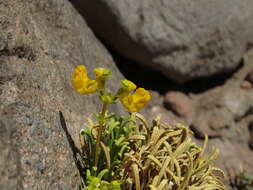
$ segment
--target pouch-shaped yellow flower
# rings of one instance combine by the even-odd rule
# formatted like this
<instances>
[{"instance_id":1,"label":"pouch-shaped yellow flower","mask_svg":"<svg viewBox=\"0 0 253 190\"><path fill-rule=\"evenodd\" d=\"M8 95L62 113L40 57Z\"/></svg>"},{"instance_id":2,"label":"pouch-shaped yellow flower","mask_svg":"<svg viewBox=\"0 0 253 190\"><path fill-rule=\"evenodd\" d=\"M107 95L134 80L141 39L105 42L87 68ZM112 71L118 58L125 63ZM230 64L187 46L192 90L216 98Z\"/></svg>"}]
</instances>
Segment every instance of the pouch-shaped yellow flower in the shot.
<instances>
[{"instance_id":1,"label":"pouch-shaped yellow flower","mask_svg":"<svg viewBox=\"0 0 253 190\"><path fill-rule=\"evenodd\" d=\"M143 108L148 101L149 101L151 97L148 91L143 88L138 88L132 95L129 91L129 93L125 93L120 96L120 100L124 107L130 112L136 112Z\"/></svg>"},{"instance_id":2,"label":"pouch-shaped yellow flower","mask_svg":"<svg viewBox=\"0 0 253 190\"><path fill-rule=\"evenodd\" d=\"M95 68L94 71L97 79L93 80L88 77L86 68L84 65L80 65L76 67L73 73L72 80L72 84L74 88L78 93L83 94L88 94L93 93L103 88L104 82L106 78L110 76L110 71L109 69L99 68Z\"/></svg>"}]
</instances>

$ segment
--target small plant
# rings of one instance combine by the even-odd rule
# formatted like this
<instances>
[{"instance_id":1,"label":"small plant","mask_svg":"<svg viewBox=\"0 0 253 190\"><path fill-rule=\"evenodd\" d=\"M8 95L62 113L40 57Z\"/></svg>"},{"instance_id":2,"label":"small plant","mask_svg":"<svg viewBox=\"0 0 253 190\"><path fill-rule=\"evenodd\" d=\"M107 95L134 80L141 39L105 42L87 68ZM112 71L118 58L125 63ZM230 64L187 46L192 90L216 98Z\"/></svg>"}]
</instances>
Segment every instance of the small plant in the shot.
<instances>
[{"instance_id":1,"label":"small plant","mask_svg":"<svg viewBox=\"0 0 253 190\"><path fill-rule=\"evenodd\" d=\"M74 71L72 79L72 83L75 90L81 94L87 94L99 91L99 97L103 104L102 109L93 119L89 119L89 125L84 128L80 133L80 141L84 166L85 174L84 182L87 190L130 190L134 189L139 190L202 190L226 189L218 177L214 174L218 172L222 175L224 175L221 170L212 166L212 162L216 159L219 151L215 149L208 157L205 157L204 152L208 139L205 139L204 148L200 148L192 142L189 136L192 133L188 127L182 125L172 126L160 122L159 118L156 118L150 126L143 116L137 113L151 98L149 92L143 88L136 88L136 85L130 81L126 80L121 80L121 87L114 93L108 91L105 87L106 80L111 76L110 70L102 68L95 68L94 72L96 76L95 80L89 79L85 66L77 66ZM108 111L108 105L116 103L117 99L121 102L123 106L130 114L127 116L119 116Z\"/></svg>"}]
</instances>

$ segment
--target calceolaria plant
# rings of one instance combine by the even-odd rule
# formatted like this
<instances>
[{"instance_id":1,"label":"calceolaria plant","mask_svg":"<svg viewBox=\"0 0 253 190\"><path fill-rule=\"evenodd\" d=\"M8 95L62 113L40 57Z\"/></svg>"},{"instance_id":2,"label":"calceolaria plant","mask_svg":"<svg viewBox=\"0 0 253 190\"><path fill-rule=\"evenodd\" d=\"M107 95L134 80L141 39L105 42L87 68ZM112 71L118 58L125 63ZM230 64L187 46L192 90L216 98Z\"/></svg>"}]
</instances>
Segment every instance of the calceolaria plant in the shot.
<instances>
[{"instance_id":1,"label":"calceolaria plant","mask_svg":"<svg viewBox=\"0 0 253 190\"><path fill-rule=\"evenodd\" d=\"M95 115L95 119L88 119L89 125L80 131L80 141L82 152L82 158L85 174L84 182L87 190L149 190L221 190L226 189L220 180L219 176L223 176L223 172L219 169L212 166L212 163L218 154L218 150L214 150L207 158L203 153L207 143L207 137L204 144L204 148L200 148L191 141L189 134L192 133L186 126L180 125L174 127L167 124L161 123L157 117L150 126L144 117L137 112L145 106L151 98L149 92L143 88L139 88L132 82L126 79L122 80L120 88L114 93L110 92L105 86L107 78L111 77L110 69L100 68L94 68L95 79L89 79L85 66L81 65L75 68L72 77L72 84L74 89L81 94L87 94L99 92L99 98L102 103L102 111ZM123 106L130 114L126 116L121 116L108 112L108 104L114 104L119 100ZM221 174L216 176L217 172Z\"/></svg>"}]
</instances>

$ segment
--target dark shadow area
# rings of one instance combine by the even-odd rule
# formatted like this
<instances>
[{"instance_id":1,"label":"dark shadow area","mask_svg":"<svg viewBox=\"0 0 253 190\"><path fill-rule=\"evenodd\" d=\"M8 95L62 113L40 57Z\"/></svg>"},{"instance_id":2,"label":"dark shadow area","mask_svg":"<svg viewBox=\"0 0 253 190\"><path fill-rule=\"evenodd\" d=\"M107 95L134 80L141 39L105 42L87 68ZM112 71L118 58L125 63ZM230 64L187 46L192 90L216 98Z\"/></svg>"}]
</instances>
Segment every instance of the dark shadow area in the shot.
<instances>
[{"instance_id":1,"label":"dark shadow area","mask_svg":"<svg viewBox=\"0 0 253 190\"><path fill-rule=\"evenodd\" d=\"M78 170L80 175L82 178L83 180L85 177L84 168L82 164L82 163L78 157L81 157L81 153L79 149L76 146L69 132L68 131L65 119L62 112L60 111L59 113L61 126L65 134L71 150L73 155L73 158L75 162L75 164ZM79 187L79 189L81 189L84 187Z\"/></svg>"},{"instance_id":2,"label":"dark shadow area","mask_svg":"<svg viewBox=\"0 0 253 190\"><path fill-rule=\"evenodd\" d=\"M209 77L204 77L195 79L183 84L178 83L166 77L162 74L160 72L151 70L152 69L145 68L136 62L128 59L122 56L114 50L105 42L100 38L98 37L102 43L106 46L107 50L109 51L121 73L128 79L132 81L139 86L143 87L147 89L157 91L163 95L169 91L181 91L185 93L192 93L196 94L201 93L210 89L214 88L214 87L223 85L236 71L242 67L243 63L241 62L237 68L233 72L224 74L220 74Z\"/></svg>"}]
</instances>

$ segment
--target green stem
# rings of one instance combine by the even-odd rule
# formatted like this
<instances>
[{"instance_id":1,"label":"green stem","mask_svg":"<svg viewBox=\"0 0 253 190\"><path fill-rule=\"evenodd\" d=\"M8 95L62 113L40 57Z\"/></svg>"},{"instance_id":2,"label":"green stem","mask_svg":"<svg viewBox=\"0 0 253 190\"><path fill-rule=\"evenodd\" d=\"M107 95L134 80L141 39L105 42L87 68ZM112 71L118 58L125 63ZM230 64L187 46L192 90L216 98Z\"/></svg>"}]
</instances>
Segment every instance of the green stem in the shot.
<instances>
[{"instance_id":1,"label":"green stem","mask_svg":"<svg viewBox=\"0 0 253 190\"><path fill-rule=\"evenodd\" d=\"M101 118L100 116L99 126L97 138L96 143L95 158L95 169L96 167L95 175L97 174L99 153L100 144L101 140L101 135L104 129L105 114L107 109L108 103L104 103L102 109L101 116L100 114Z\"/></svg>"}]
</instances>

